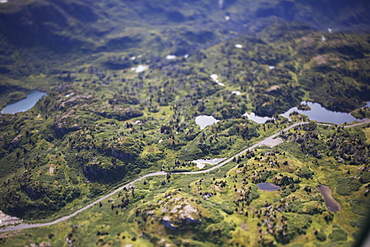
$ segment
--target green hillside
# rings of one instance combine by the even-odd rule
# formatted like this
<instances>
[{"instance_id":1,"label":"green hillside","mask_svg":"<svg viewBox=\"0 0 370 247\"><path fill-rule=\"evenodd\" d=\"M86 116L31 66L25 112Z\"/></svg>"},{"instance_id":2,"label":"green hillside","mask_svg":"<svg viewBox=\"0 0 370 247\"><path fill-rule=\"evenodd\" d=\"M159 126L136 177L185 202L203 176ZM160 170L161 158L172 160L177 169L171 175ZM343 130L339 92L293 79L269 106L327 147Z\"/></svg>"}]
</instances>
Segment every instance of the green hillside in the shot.
<instances>
[{"instance_id":1,"label":"green hillside","mask_svg":"<svg viewBox=\"0 0 370 247\"><path fill-rule=\"evenodd\" d=\"M323 126L313 123L292 129L278 137L284 142L274 147L260 147L234 159L221 168L202 174L176 174L200 170L191 160L210 158L228 158L296 122L308 119L304 115L292 114L292 122L278 115L306 100L316 102L333 111L347 112L358 118L370 118L369 108L364 106L370 99L370 68L369 3L365 1L281 1L169 1L89 1L46 0L12 1L0 4L0 108L24 98L30 90L38 90L48 93L31 110L14 114L0 114L0 210L29 222L48 222L72 213L122 185L151 172L166 171L168 176L151 177L135 184L135 189L126 189L70 219L52 226L0 234L0 246L26 246L36 243L40 246L124 246L128 244L139 246L352 246L359 237L361 228L368 214L369 160L370 126L366 124L357 127ZM333 192L333 197L340 205L341 211L329 211L317 187L326 184ZM199 115L211 115L220 121L202 130L194 120ZM276 118L264 124L258 124L242 115L247 112ZM269 182L281 186L277 192L259 191L257 183Z\"/></svg>"}]
</instances>

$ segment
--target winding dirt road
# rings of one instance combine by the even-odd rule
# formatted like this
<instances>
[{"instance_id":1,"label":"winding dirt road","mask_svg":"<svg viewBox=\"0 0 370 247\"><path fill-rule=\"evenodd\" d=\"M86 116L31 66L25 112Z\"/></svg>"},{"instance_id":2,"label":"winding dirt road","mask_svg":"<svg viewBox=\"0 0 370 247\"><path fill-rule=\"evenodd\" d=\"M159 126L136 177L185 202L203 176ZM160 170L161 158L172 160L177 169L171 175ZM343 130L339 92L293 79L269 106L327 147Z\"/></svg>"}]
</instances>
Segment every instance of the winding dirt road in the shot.
<instances>
[{"instance_id":1,"label":"winding dirt road","mask_svg":"<svg viewBox=\"0 0 370 247\"><path fill-rule=\"evenodd\" d=\"M53 225L71 218L83 211L87 210L96 204L112 196L125 188L129 188L136 182L148 177L167 175L168 172L160 171L158 172L150 173L145 175L130 182L120 187L108 194L102 197L69 215L60 218L50 222L45 223L31 224L22 223L18 225L14 226L10 226L0 229L0 232L4 232L34 228L48 226ZM190 172L176 172L176 174L198 174L207 173L211 171L219 168L223 166L231 161L235 158L247 152L252 150L256 147L266 145L272 147L277 145L281 142L279 140L275 139L282 131L286 131L299 125L310 123L308 122L298 122L300 123L295 123L284 129L268 137L257 143L239 152L231 157L212 167L206 170ZM355 124L344 126L345 128L352 127L365 124L370 123L370 119L366 119L363 121ZM331 124L316 123L320 125L334 126Z\"/></svg>"}]
</instances>

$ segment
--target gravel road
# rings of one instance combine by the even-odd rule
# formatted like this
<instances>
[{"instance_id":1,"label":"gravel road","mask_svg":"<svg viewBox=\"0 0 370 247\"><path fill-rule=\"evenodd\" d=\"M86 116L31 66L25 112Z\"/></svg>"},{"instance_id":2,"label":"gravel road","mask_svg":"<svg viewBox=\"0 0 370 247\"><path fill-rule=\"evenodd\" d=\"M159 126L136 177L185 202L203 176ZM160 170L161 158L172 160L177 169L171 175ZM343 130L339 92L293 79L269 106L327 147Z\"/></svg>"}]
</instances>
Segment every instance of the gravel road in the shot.
<instances>
[{"instance_id":1,"label":"gravel road","mask_svg":"<svg viewBox=\"0 0 370 247\"><path fill-rule=\"evenodd\" d=\"M148 177L157 176L163 176L167 174L166 172L162 171L157 171L159 172L150 173L143 176L132 181L125 185L121 186L115 190L91 203L80 209L68 215L47 223L31 224L22 223L18 225L14 226L10 226L0 229L0 232L5 232L39 227L50 226L69 219L73 217L79 213L86 210L90 208L96 204L110 197L125 188L129 188L136 182ZM272 147L277 145L282 142L280 138L276 138L282 131L286 131L299 125L303 124L307 124L309 122L298 122L300 123L295 123L277 133L272 135L253 145L241 151L229 158L225 160L217 165L210 168L206 170L190 172L178 172L175 174L200 174L207 173L211 171L219 168L223 166L231 161L235 158L247 152L252 150L256 147L266 145ZM353 127L365 124L370 123L370 119L366 119L363 121L355 124L344 126L346 128ZM334 126L330 124L327 124L317 123L321 125Z\"/></svg>"}]
</instances>

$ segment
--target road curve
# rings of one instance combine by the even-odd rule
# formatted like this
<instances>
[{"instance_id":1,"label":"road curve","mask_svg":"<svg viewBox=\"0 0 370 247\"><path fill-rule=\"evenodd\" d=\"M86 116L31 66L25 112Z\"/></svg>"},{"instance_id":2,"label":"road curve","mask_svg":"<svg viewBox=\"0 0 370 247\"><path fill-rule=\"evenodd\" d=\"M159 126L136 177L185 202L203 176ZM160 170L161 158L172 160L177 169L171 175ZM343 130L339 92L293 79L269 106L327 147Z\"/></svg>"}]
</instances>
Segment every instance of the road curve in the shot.
<instances>
[{"instance_id":1,"label":"road curve","mask_svg":"<svg viewBox=\"0 0 370 247\"><path fill-rule=\"evenodd\" d=\"M165 175L168 173L163 171L151 173L145 175L130 182L118 188L106 195L102 197L80 209L68 215L47 223L30 224L22 223L15 226L11 226L0 229L0 232L4 232L34 228L48 226L53 225L71 218L83 211L87 210L96 204L110 197L125 188L129 188L136 182L148 177ZM223 166L231 161L235 158L259 146L262 146L269 142L278 136L281 132L286 131L299 125L310 123L308 122L298 122L300 123L295 123L284 129L274 134L251 146L239 152L231 157L212 167L206 170L190 172L176 172L176 174L200 174L207 173L211 171L219 168ZM370 123L370 119L366 119L363 121L355 124L344 126L346 128L353 127L364 124ZM329 126L335 126L330 124L317 123L317 124Z\"/></svg>"},{"instance_id":2,"label":"road curve","mask_svg":"<svg viewBox=\"0 0 370 247\"><path fill-rule=\"evenodd\" d=\"M363 121L353 124L345 126L343 127L346 128L353 127L361 125L368 123L370 123L370 119L364 119Z\"/></svg>"},{"instance_id":3,"label":"road curve","mask_svg":"<svg viewBox=\"0 0 370 247\"><path fill-rule=\"evenodd\" d=\"M44 223L32 224L28 224L22 223L18 225L14 226L7 227L2 229L0 229L0 232L5 232L17 230L21 230L31 228L41 227L53 225L71 218L72 217L85 210L90 208L94 205L110 197L116 193L124 189L125 188L129 188L136 182L148 177L164 175L168 174L165 172L159 171L161 172L156 172L147 174L128 183L120 187L106 195L78 210L69 215L60 218L50 222Z\"/></svg>"}]
</instances>

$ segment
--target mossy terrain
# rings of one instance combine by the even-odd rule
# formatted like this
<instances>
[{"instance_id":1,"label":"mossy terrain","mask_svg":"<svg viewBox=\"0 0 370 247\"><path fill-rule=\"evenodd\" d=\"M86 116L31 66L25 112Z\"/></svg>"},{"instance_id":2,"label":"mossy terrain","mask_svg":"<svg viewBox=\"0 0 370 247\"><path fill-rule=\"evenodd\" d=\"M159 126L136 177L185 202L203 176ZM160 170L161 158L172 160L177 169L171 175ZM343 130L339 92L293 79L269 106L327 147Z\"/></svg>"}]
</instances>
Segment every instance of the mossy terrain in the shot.
<instances>
[{"instance_id":1,"label":"mossy terrain","mask_svg":"<svg viewBox=\"0 0 370 247\"><path fill-rule=\"evenodd\" d=\"M220 170L202 175L178 175L174 173L165 177L148 178L136 183L134 187L120 192L92 208L65 222L46 228L25 230L20 234L9 233L3 240L5 246L14 246L32 243L59 245L69 244L77 246L98 244L103 246L132 244L136 246L164 246L168 244L172 246L217 246L221 245L236 246L274 246L278 245L327 246L352 246L358 238L368 212L367 191L370 182L365 180L368 173L368 161L363 165L337 162L337 155L331 150L340 151L343 147L322 146L320 159L316 158L314 153L307 154L299 143L299 138L313 139L307 136L316 134L321 137L312 141L318 145L323 141L329 142L335 137L343 136L342 130L349 138L364 138L364 133L369 127L341 130L335 127L323 127L312 125L297 128L286 133L281 137L291 136L286 142L273 148L261 147L243 155ZM334 198L340 203L342 210L333 213L328 210L317 188L322 183L332 188ZM269 182L279 185L280 189L274 192L259 190L256 183ZM368 147L364 144L355 148L351 157L364 156L369 159ZM350 183L359 183L359 186L349 186L344 194L342 177ZM357 152L365 149L367 153L361 154Z\"/></svg>"},{"instance_id":2,"label":"mossy terrain","mask_svg":"<svg viewBox=\"0 0 370 247\"><path fill-rule=\"evenodd\" d=\"M166 171L168 176L148 178L64 222L49 227L4 233L0 237L0 246L26 246L36 243L40 246L124 246L129 243L135 246L272 246L280 245L315 246L352 245L357 239L368 214L369 162L370 127L365 125L351 128L310 124L298 127L280 135L283 143L273 148L261 147L240 156L219 169L203 174L176 174L182 171L199 171L193 160L203 158L227 158L290 125L289 120L278 115L306 100L316 101L330 110L350 112L357 118L370 118L370 111L365 102L370 100L370 35L364 32L346 33L339 31L369 25L366 10L369 4L361 1L351 3L336 1L333 8L347 8L346 13L329 10L334 1L325 1L320 5L315 1L167 1L89 1L13 1L0 5L1 42L0 55L0 108L24 98L30 90L40 90L48 93L33 108L25 112L0 115L0 210L30 222L47 222L71 213L121 185L151 172ZM341 204L341 211L330 213L316 187L321 184L331 187L334 198ZM198 115L211 115L220 121L201 130L194 120ZM275 120L260 125L242 116L252 111L262 116L274 116ZM269 182L282 186L275 192L260 191L256 183ZM293 123L308 119L304 115L292 114ZM217 82L211 75L217 74Z\"/></svg>"}]
</instances>

